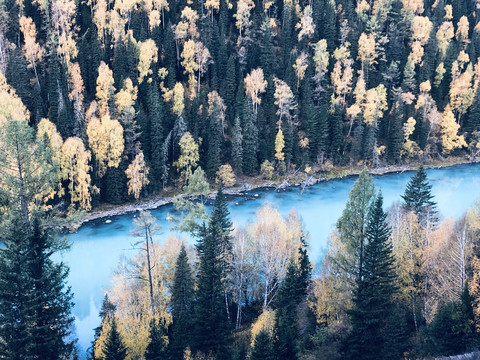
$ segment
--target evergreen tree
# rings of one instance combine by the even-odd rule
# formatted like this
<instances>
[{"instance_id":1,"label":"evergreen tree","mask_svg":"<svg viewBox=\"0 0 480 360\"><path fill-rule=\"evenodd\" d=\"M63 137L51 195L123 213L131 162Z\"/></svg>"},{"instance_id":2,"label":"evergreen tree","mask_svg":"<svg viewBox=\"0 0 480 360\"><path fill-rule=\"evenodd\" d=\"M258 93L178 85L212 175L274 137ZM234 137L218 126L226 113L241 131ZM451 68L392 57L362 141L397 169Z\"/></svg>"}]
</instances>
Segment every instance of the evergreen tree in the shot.
<instances>
[{"instance_id":1,"label":"evergreen tree","mask_svg":"<svg viewBox=\"0 0 480 360\"><path fill-rule=\"evenodd\" d=\"M174 281L172 289L171 305L172 311L172 319L173 321L171 339L169 345L169 351L173 359L182 358L184 350L191 344L191 337L189 334L193 326L192 318L194 299L194 288L192 272L191 268L188 262L188 256L184 245L183 244L176 262Z\"/></svg>"},{"instance_id":2,"label":"evergreen tree","mask_svg":"<svg viewBox=\"0 0 480 360\"><path fill-rule=\"evenodd\" d=\"M150 340L149 344L146 349L145 356L145 360L162 360L166 358L166 343L165 338L166 340L165 327L161 323L156 321L152 319L150 323Z\"/></svg>"},{"instance_id":3,"label":"evergreen tree","mask_svg":"<svg viewBox=\"0 0 480 360\"><path fill-rule=\"evenodd\" d=\"M388 334L384 331L393 306L392 297L396 291L395 282L394 262L392 246L388 239L391 231L387 223L386 214L383 210L383 198L380 193L370 206L365 236L366 242L362 275L356 279L356 287L353 300L353 308L349 313L352 325L352 329L346 341L345 358L350 359L386 359L384 350Z\"/></svg>"},{"instance_id":4,"label":"evergreen tree","mask_svg":"<svg viewBox=\"0 0 480 360\"><path fill-rule=\"evenodd\" d=\"M244 108L244 122L243 145L243 172L247 175L251 176L256 174L258 170L258 130L256 126L256 115L253 113L251 104L246 100Z\"/></svg>"},{"instance_id":5,"label":"evergreen tree","mask_svg":"<svg viewBox=\"0 0 480 360\"><path fill-rule=\"evenodd\" d=\"M274 346L276 359L297 359L296 340L297 342L297 307L299 302L298 289L298 270L293 258L288 265L286 277L278 291L276 318L276 338Z\"/></svg>"},{"instance_id":6,"label":"evergreen tree","mask_svg":"<svg viewBox=\"0 0 480 360\"><path fill-rule=\"evenodd\" d=\"M105 294L99 314L101 320L99 326L94 329L94 339L90 348L90 353L89 355L91 359L95 359L94 349L99 338L102 332L102 327L105 322L110 322L113 318L115 314L116 310L116 306L111 302L107 294Z\"/></svg>"},{"instance_id":7,"label":"evergreen tree","mask_svg":"<svg viewBox=\"0 0 480 360\"><path fill-rule=\"evenodd\" d=\"M272 341L267 331L262 330L256 335L253 348L249 358L249 360L272 360L273 356Z\"/></svg>"},{"instance_id":8,"label":"evergreen tree","mask_svg":"<svg viewBox=\"0 0 480 360\"><path fill-rule=\"evenodd\" d=\"M50 257L59 246L54 237L42 231L38 219L34 219L32 226L25 222L22 216L14 215L3 234L4 249L0 250L0 317L2 326L0 326L0 357L4 359L18 359L37 358L52 360L67 357L72 353L74 344L70 338L73 320L71 313L73 304L70 289L65 287L68 271L62 263L55 263Z\"/></svg>"},{"instance_id":9,"label":"evergreen tree","mask_svg":"<svg viewBox=\"0 0 480 360\"><path fill-rule=\"evenodd\" d=\"M234 170L237 176L242 174L243 153L242 140L243 139L241 126L240 124L240 120L237 116L235 119L232 138L232 154L231 156Z\"/></svg>"},{"instance_id":10,"label":"evergreen tree","mask_svg":"<svg viewBox=\"0 0 480 360\"><path fill-rule=\"evenodd\" d=\"M406 209L414 211L419 218L419 222L423 225L435 226L438 220L437 217L436 202L432 201L433 197L431 193L432 186L428 181L426 172L422 164L414 175L410 180L406 187L404 195L401 196L404 201L403 205Z\"/></svg>"},{"instance_id":11,"label":"evergreen tree","mask_svg":"<svg viewBox=\"0 0 480 360\"><path fill-rule=\"evenodd\" d=\"M108 334L105 345L104 352L104 356L103 360L122 360L126 359L127 351L117 327L115 319L113 318L111 323L111 327Z\"/></svg>"},{"instance_id":12,"label":"evergreen tree","mask_svg":"<svg viewBox=\"0 0 480 360\"><path fill-rule=\"evenodd\" d=\"M336 225L342 242L345 246L345 253L337 256L334 261L341 269L356 277L361 277L360 273L364 262L365 238L369 208L374 195L374 186L372 177L369 174L366 167L360 174L357 180L354 184L349 194L349 199L343 212Z\"/></svg>"},{"instance_id":13,"label":"evergreen tree","mask_svg":"<svg viewBox=\"0 0 480 360\"><path fill-rule=\"evenodd\" d=\"M200 239L197 245L197 249L199 256L199 267L197 279L197 286L195 326L195 349L205 354L212 354L218 359L229 359L227 344L229 326L228 317L228 310L225 306L226 289L224 281L228 272L227 263L230 250L230 241L231 223L226 202L221 187L216 196L214 207L209 220L208 227L204 225L200 233Z\"/></svg>"}]
</instances>

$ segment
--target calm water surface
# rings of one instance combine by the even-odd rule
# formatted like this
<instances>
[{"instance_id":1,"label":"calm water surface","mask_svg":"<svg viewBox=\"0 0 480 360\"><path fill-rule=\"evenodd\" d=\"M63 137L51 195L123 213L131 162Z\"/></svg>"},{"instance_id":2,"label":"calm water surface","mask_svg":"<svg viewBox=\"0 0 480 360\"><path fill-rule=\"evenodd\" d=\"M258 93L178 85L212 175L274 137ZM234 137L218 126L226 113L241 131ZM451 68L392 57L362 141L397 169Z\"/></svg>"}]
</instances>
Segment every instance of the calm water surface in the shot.
<instances>
[{"instance_id":1,"label":"calm water surface","mask_svg":"<svg viewBox=\"0 0 480 360\"><path fill-rule=\"evenodd\" d=\"M132 221L134 213L110 218L101 222L87 224L81 227L77 233L66 235L72 245L71 250L61 256L70 267L69 282L75 295L74 313L81 354L89 347L93 338L93 329L99 325L98 314L104 294L104 290L110 286L110 278L122 255L129 258L136 254L137 250L132 250L133 238L129 231L134 227ZM241 197L230 199L229 205L232 217L235 223L242 225L254 219L256 210L268 201L283 215L287 215L294 207L302 218L306 229L310 235L310 256L312 261L318 262L327 246L328 235L332 230L344 207L356 176L325 182L309 187L300 195L298 187L278 192L273 189L256 190ZM474 202L480 193L480 164L469 164L440 169L432 169L427 172L441 215L445 218L461 216ZM395 173L374 177L375 185L383 192L385 208L399 200L413 172L399 173ZM152 211L164 233L157 235L156 240L161 242L165 240L171 232L166 217L172 206L168 205ZM185 237L190 242L194 241L183 233L176 236Z\"/></svg>"}]
</instances>

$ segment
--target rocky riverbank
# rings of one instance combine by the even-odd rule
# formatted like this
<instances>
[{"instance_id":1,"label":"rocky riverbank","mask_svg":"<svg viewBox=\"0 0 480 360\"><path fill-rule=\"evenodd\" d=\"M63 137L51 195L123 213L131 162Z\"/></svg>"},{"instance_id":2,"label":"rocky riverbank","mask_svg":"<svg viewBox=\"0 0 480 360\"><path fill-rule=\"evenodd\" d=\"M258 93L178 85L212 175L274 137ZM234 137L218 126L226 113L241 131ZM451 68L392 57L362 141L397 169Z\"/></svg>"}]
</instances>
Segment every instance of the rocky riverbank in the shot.
<instances>
[{"instance_id":1,"label":"rocky riverbank","mask_svg":"<svg viewBox=\"0 0 480 360\"><path fill-rule=\"evenodd\" d=\"M301 194L306 187L314 185L320 182L352 176L358 175L362 169L361 167L332 167L332 168L319 171L314 174L308 174L296 172L274 180L265 180L258 177L254 178L243 178L233 187L224 189L225 194L232 196L236 196L262 188L269 188L284 189L290 187L300 187ZM158 197L145 201L140 201L114 207L110 209L104 209L94 210L78 221L69 225L66 231L75 232L84 224L91 221L134 212L140 210L151 210L171 203L175 196L169 196L165 197L160 195ZM381 167L370 170L371 174L376 175L382 175L390 173L400 173L415 170L419 164L408 165ZM455 159L455 161L425 164L425 168L439 168L453 166L468 163L465 159ZM216 191L209 193L209 198L215 198Z\"/></svg>"}]
</instances>

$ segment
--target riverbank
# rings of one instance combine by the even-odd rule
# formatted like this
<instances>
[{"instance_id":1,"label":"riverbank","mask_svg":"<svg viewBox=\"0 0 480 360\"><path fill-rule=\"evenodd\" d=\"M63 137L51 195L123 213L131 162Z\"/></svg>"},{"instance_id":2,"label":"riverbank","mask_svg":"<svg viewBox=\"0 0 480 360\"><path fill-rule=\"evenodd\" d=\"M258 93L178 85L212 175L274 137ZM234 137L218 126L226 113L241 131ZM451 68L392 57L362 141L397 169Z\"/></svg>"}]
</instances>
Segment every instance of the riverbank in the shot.
<instances>
[{"instance_id":1,"label":"riverbank","mask_svg":"<svg viewBox=\"0 0 480 360\"><path fill-rule=\"evenodd\" d=\"M271 180L265 180L261 176L255 177L242 177L237 180L237 184L233 187L224 189L225 194L233 196L239 195L262 188L273 187L277 189L283 189L289 187L300 187L302 192L305 187L314 185L320 182L343 178L349 176L354 176L359 174L363 170L363 166L345 167L324 166L326 167L319 167L309 174L299 171L295 171L284 176L280 176L276 177ZM70 224L66 230L69 232L75 232L84 224L92 221L135 212L141 210L151 210L171 203L175 196L182 195L170 189L166 194L158 195L151 198L118 206L103 204L76 222ZM374 175L382 175L392 173L402 173L406 171L412 171L417 169L420 163L412 163L407 165L389 166L370 169L370 173ZM463 158L448 158L443 161L433 161L423 164L427 169L434 168L441 168L470 163L476 163ZM209 193L209 198L215 198L216 190Z\"/></svg>"}]
</instances>

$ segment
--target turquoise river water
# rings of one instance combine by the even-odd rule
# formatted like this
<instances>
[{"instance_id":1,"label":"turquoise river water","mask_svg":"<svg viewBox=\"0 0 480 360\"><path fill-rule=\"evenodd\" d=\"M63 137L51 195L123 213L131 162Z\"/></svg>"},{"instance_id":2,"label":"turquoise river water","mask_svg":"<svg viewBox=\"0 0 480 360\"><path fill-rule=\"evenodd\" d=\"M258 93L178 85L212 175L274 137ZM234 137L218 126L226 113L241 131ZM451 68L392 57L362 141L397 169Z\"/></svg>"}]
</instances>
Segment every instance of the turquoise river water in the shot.
<instances>
[{"instance_id":1,"label":"turquoise river water","mask_svg":"<svg viewBox=\"0 0 480 360\"><path fill-rule=\"evenodd\" d=\"M132 221L134 214L127 214L85 224L77 232L66 236L72 245L70 250L61 256L70 268L69 283L74 293L75 306L73 311L75 318L76 330L79 340L80 354L85 354L85 350L89 347L93 338L93 329L99 325L98 314L104 294L104 290L109 287L112 274L122 256L131 257L139 250L132 250L133 238L129 231L134 227ZM345 205L350 190L357 177L351 177L323 182L307 188L300 194L299 188L294 187L279 191L272 189L254 190L242 196L231 198L229 204L232 217L235 223L242 225L254 219L256 210L267 202L276 208L282 215L286 215L293 207L299 213L310 236L310 256L313 262L318 262L327 246L328 235L332 230ZM460 217L475 201L480 194L480 164L468 164L439 169L432 169L427 172L442 218ZM405 172L374 176L375 185L382 191L386 209L399 200L413 172ZM162 241L168 237L170 225L166 219L168 212L173 211L170 204L151 211L162 228L163 234L158 235L156 241ZM193 240L184 234L176 234L192 242Z\"/></svg>"}]
</instances>

